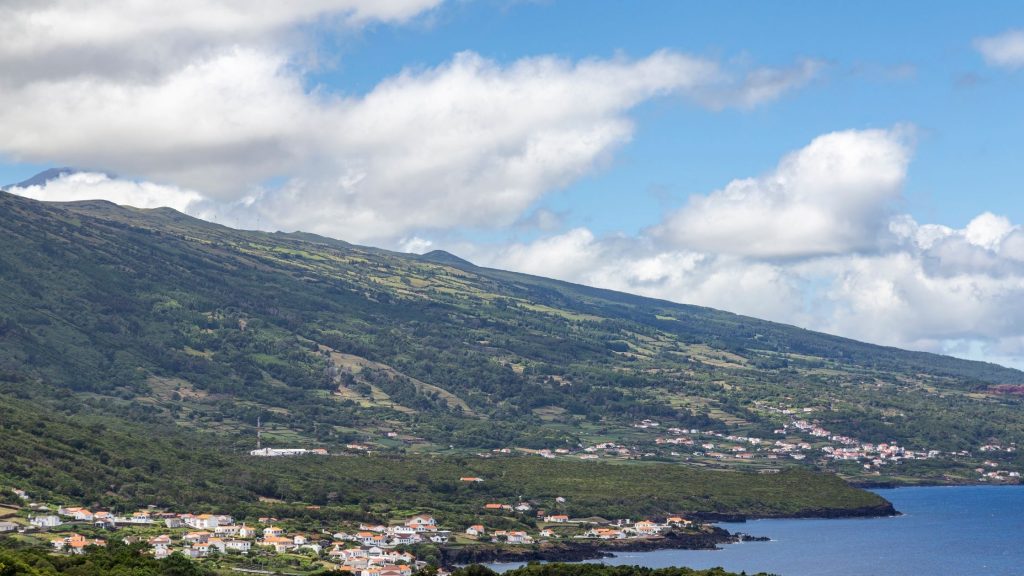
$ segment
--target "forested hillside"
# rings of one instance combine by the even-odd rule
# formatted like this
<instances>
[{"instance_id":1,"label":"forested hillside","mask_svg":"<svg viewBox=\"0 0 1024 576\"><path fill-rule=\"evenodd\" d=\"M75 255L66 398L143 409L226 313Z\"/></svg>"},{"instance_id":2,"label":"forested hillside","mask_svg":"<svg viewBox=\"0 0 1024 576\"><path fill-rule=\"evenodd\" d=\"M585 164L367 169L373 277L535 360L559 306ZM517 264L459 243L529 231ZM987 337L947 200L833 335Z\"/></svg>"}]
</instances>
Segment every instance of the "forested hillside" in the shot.
<instances>
[{"instance_id":1,"label":"forested hillside","mask_svg":"<svg viewBox=\"0 0 1024 576\"><path fill-rule=\"evenodd\" d=\"M692 457L654 448L654 435L668 427L768 438L791 419L785 410L811 410L814 425L867 442L897 442L915 450L976 452L985 443L1009 446L1024 439L1024 417L1019 396L1006 393L1007 385L1024 383L1024 373L994 365L876 346L737 315L478 267L443 252L417 256L361 247L312 235L240 231L197 220L168 209L140 210L98 201L51 205L0 192L0 391L60 414L104 418L217 435L221 450L238 454L254 447L257 419L269 444L407 453L442 453L505 448L574 450L599 441L632 447L629 458L688 459ZM938 464L906 470L909 475L933 473ZM636 428L644 419L661 428Z\"/></svg>"}]
</instances>

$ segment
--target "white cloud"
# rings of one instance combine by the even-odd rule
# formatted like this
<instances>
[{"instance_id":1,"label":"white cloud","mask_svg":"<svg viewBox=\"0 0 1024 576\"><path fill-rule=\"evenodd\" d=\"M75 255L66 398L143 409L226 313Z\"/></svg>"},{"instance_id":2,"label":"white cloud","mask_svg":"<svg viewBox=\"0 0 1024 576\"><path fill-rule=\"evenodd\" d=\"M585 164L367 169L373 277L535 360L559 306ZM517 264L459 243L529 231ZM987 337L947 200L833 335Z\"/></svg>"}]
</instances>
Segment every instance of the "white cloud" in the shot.
<instances>
[{"instance_id":1,"label":"white cloud","mask_svg":"<svg viewBox=\"0 0 1024 576\"><path fill-rule=\"evenodd\" d=\"M1024 67L1024 30L1011 30L995 36L979 38L975 40L975 47L981 54L988 65L1013 69Z\"/></svg>"},{"instance_id":2,"label":"white cloud","mask_svg":"<svg viewBox=\"0 0 1024 576\"><path fill-rule=\"evenodd\" d=\"M820 60L804 59L794 66L787 68L756 68L739 78L724 76L719 85L711 86L704 90L698 95L698 99L712 109L720 109L728 107L751 108L777 99L786 93L801 88L819 76L825 66Z\"/></svg>"},{"instance_id":3,"label":"white cloud","mask_svg":"<svg viewBox=\"0 0 1024 576\"><path fill-rule=\"evenodd\" d=\"M541 276L586 282L586 275L600 265L606 248L596 242L593 233L585 228L576 228L561 234L551 236L526 244L512 244L501 249L501 253L497 255L483 253L479 255L481 265L496 264L509 269Z\"/></svg>"},{"instance_id":4,"label":"white cloud","mask_svg":"<svg viewBox=\"0 0 1024 576\"><path fill-rule=\"evenodd\" d=\"M662 250L645 238L610 237L598 238L587 228L577 228L564 233L542 238L529 243L513 244L495 249L467 246L462 247L469 259L479 264L518 271L647 296L714 307L767 319L793 321L801 319L800 299L794 279L786 277L783 267L769 263L748 261L732 257L681 250Z\"/></svg>"},{"instance_id":5,"label":"white cloud","mask_svg":"<svg viewBox=\"0 0 1024 576\"><path fill-rule=\"evenodd\" d=\"M910 153L905 129L834 132L814 139L808 146L783 158L775 170L765 176L732 181L723 189L704 196L692 196L686 206L668 217L651 232L659 239L680 246L703 251L763 257L788 257L834 254L873 249L878 246L880 232L889 225L886 217L904 182Z\"/></svg>"},{"instance_id":6,"label":"white cloud","mask_svg":"<svg viewBox=\"0 0 1024 576\"><path fill-rule=\"evenodd\" d=\"M106 174L89 172L79 172L63 175L44 184L6 190L12 193L42 201L66 202L88 200L100 198L119 204L128 204L140 208L170 207L185 212L197 207L203 200L202 196L197 192L173 186L163 186L147 182L135 182L112 178Z\"/></svg>"},{"instance_id":7,"label":"white cloud","mask_svg":"<svg viewBox=\"0 0 1024 576\"><path fill-rule=\"evenodd\" d=\"M149 179L168 181L202 190L218 199L232 198L261 180L293 167L311 143L306 135L318 116L317 102L303 92L300 79L283 71L285 62L277 56L255 50L238 48L188 65L156 82L135 83L96 77L75 77L31 83L0 92L0 123L6 127L1 149L16 157L41 162L59 158L61 164L96 166L122 173L146 175Z\"/></svg>"},{"instance_id":8,"label":"white cloud","mask_svg":"<svg viewBox=\"0 0 1024 576\"><path fill-rule=\"evenodd\" d=\"M0 68L4 81L15 84L36 79L51 79L78 76L105 76L155 79L200 58L206 58L229 47L241 45L265 47L276 44L301 42L301 37L288 33L297 26L316 23L352 28L375 22L402 23L439 5L443 0L305 0L301 2L282 2L278 0L177 0L173 2L141 2L130 0L106 0L102 2L83 2L72 0L15 0L0 5Z\"/></svg>"},{"instance_id":9,"label":"white cloud","mask_svg":"<svg viewBox=\"0 0 1024 576\"><path fill-rule=\"evenodd\" d=\"M710 60L662 50L644 57L570 60L546 56L529 57L502 64L466 51L439 65L405 69L360 95L308 84L319 32L344 32L372 23L403 23L430 12L444 0L316 0L294 3L260 0L188 0L160 5L121 0L99 4L60 0L20 1L0 5L0 125L5 126L0 153L17 161L96 167L147 182L169 183L202 193L202 201L189 204L194 216L217 214L238 225L301 229L357 241L391 244L425 232L471 226L502 227L524 222L531 209L539 226L557 226L557 215L536 210L536 199L602 167L613 152L633 137L632 109L650 99L670 95L713 108L756 106L802 86L818 74L821 64L805 59L791 68L729 70ZM137 204L152 201L123 195L130 187L111 188L119 202Z\"/></svg>"},{"instance_id":10,"label":"white cloud","mask_svg":"<svg viewBox=\"0 0 1024 576\"><path fill-rule=\"evenodd\" d=\"M1014 227L1007 218L986 212L973 219L966 227L963 234L965 239L972 244L990 250L998 249L1004 238L1013 231Z\"/></svg>"},{"instance_id":11,"label":"white cloud","mask_svg":"<svg viewBox=\"0 0 1024 576\"><path fill-rule=\"evenodd\" d=\"M401 252L417 254L423 254L429 251L433 245L432 241L415 236L413 237L404 239L399 242Z\"/></svg>"},{"instance_id":12,"label":"white cloud","mask_svg":"<svg viewBox=\"0 0 1024 576\"><path fill-rule=\"evenodd\" d=\"M231 213L236 222L259 222L267 228L302 229L362 242L391 242L419 231L471 226L508 226L520 220L537 199L600 167L613 151L633 136L629 110L653 97L673 95L701 102L710 88L736 90L738 105L751 105L780 93L774 73L763 75L774 88L750 97L746 87L731 87L728 73L715 62L663 50L642 58L585 59L577 62L551 57L522 58L505 66L468 51L434 68L406 70L381 82L363 96L342 97L304 87L304 73L273 47L239 45L204 53L156 77L127 78L99 75L75 75L37 79L0 91L0 124L6 127L0 150L20 160L100 167L149 181L171 182L203 193L211 210ZM264 187L269 180L286 181L280 186Z\"/></svg>"}]
</instances>

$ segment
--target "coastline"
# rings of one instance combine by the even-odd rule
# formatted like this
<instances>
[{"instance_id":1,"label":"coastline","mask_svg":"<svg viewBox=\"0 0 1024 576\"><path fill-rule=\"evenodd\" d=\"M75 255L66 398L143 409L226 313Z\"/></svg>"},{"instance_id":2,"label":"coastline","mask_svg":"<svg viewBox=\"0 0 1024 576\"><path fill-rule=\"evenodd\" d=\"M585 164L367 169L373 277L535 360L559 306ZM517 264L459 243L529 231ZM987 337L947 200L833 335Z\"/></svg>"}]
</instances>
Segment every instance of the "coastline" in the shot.
<instances>
[{"instance_id":1,"label":"coastline","mask_svg":"<svg viewBox=\"0 0 1024 576\"><path fill-rule=\"evenodd\" d=\"M852 518L862 518L896 516L901 514L887 499L882 505L851 508L810 508L787 514L763 514L753 515L718 513L697 513L692 515L693 519L702 522L718 522L741 523L751 520L762 519L808 519L812 518L827 519Z\"/></svg>"},{"instance_id":2,"label":"coastline","mask_svg":"<svg viewBox=\"0 0 1024 576\"><path fill-rule=\"evenodd\" d=\"M545 542L529 546L504 546L496 544L481 544L458 547L445 547L440 550L442 565L451 566L481 563L542 561L549 562L572 562L611 557L617 552L634 552L667 549L702 550L716 549L718 545L737 542L749 537L714 526L710 526L698 533L670 532L661 537L624 540L573 540Z\"/></svg>"},{"instance_id":3,"label":"coastline","mask_svg":"<svg viewBox=\"0 0 1024 576\"><path fill-rule=\"evenodd\" d=\"M717 526L705 526L699 533L672 531L658 537L623 540L571 540L544 542L530 546L505 546L498 544L479 544L456 547L444 547L440 549L441 564L448 567L457 565L539 561L550 562L574 562L611 557L620 552L643 552L672 549L681 550L713 550L724 544L730 544L745 541L765 541L769 538L753 536L740 532L732 532ZM884 505L845 509L806 509L793 514L748 516L744 515L707 513L693 515L694 519L703 522L722 522L739 523L757 519L786 519L819 518L823 519L860 518L895 516L900 514L887 500Z\"/></svg>"},{"instance_id":4,"label":"coastline","mask_svg":"<svg viewBox=\"0 0 1024 576\"><path fill-rule=\"evenodd\" d=\"M813 576L825 572L839 576L855 576L878 573L879 565L887 567L885 573L895 576L916 576L922 574L991 574L995 576L1019 576L1021 561L1019 537L1024 521L1017 512L1024 503L1024 485L971 485L967 486L916 486L900 488L884 494L902 514L897 518L814 520L761 519L748 526L722 524L723 529L748 531L771 539L771 545L719 546L719 550L660 550L645 552L618 552L615 557L595 561L613 565L638 565L653 569L681 566L699 570L718 566L736 574L764 572L800 576ZM518 564L494 564L491 568L502 572Z\"/></svg>"}]
</instances>

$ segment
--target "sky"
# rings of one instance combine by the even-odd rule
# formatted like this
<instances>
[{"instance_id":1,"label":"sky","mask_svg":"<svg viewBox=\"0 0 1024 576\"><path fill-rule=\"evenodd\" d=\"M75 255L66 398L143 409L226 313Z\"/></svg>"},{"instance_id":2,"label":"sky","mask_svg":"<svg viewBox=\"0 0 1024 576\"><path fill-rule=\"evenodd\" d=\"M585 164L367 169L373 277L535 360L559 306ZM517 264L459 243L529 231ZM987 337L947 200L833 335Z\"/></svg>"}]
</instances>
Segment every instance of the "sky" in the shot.
<instances>
[{"instance_id":1,"label":"sky","mask_svg":"<svg viewBox=\"0 0 1024 576\"><path fill-rule=\"evenodd\" d=\"M1024 109L1024 12L1018 2L714 2L579 0L184 0L168 3L3 0L0 6L0 183L17 183L48 167L71 166L79 170L40 185L10 188L11 192L42 200L105 199L142 208L168 206L220 224L247 229L308 231L357 243L410 252L444 249L479 264L727 310L876 343L1024 367Z\"/></svg>"}]
</instances>

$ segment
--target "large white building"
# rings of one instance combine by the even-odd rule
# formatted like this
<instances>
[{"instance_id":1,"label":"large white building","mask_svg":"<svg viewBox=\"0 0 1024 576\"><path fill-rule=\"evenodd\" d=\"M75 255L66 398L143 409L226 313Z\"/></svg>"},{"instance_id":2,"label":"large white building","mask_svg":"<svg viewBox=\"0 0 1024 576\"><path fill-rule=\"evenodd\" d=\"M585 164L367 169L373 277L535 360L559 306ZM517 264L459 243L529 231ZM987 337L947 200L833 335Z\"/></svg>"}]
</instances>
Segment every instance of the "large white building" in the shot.
<instances>
[{"instance_id":1,"label":"large white building","mask_svg":"<svg viewBox=\"0 0 1024 576\"><path fill-rule=\"evenodd\" d=\"M285 448L268 448L257 449L250 451L250 456L269 457L294 456L307 454L326 455L327 451L323 449Z\"/></svg>"},{"instance_id":2,"label":"large white building","mask_svg":"<svg viewBox=\"0 0 1024 576\"><path fill-rule=\"evenodd\" d=\"M44 516L40 516L30 517L29 521L34 526L41 528L51 528L56 527L62 524L60 517L55 515L46 515Z\"/></svg>"}]
</instances>

